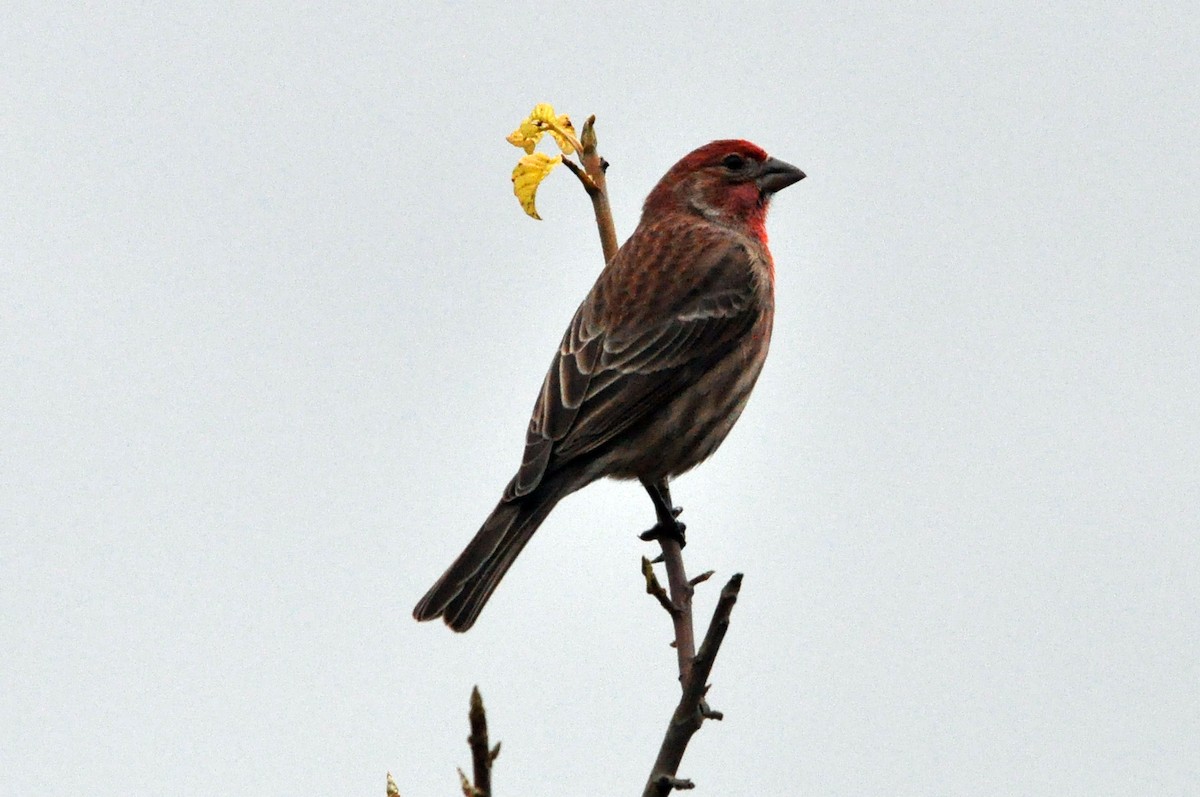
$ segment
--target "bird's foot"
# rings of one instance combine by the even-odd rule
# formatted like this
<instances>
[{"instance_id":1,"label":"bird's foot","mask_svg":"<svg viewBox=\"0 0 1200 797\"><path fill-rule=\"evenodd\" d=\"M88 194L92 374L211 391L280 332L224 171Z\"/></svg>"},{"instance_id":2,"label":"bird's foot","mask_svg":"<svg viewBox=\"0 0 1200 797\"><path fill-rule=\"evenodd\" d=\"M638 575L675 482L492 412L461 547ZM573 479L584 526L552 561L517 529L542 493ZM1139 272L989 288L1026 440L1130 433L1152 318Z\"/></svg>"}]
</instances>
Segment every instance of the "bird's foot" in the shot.
<instances>
[{"instance_id":1,"label":"bird's foot","mask_svg":"<svg viewBox=\"0 0 1200 797\"><path fill-rule=\"evenodd\" d=\"M653 541L661 539L672 539L679 543L681 549L686 546L685 536L686 524L675 519L683 509L676 507L672 510L672 518L669 522L659 521L655 526L639 535L643 541Z\"/></svg>"}]
</instances>

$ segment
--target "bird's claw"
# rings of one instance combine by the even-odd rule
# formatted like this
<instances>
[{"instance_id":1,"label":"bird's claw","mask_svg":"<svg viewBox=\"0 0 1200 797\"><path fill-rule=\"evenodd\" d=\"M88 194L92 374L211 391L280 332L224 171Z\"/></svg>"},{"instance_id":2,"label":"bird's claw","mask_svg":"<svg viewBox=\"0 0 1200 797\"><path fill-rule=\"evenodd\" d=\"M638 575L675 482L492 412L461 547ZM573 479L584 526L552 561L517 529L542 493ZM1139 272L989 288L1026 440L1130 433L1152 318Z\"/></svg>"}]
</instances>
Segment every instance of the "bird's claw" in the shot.
<instances>
[{"instance_id":1,"label":"bird's claw","mask_svg":"<svg viewBox=\"0 0 1200 797\"><path fill-rule=\"evenodd\" d=\"M650 529L640 534L639 538L644 541L653 541L661 539L672 539L679 543L681 549L686 546L685 536L686 524L674 519L672 523L666 524L661 521ZM674 516L678 515L681 509L677 508L672 510Z\"/></svg>"}]
</instances>

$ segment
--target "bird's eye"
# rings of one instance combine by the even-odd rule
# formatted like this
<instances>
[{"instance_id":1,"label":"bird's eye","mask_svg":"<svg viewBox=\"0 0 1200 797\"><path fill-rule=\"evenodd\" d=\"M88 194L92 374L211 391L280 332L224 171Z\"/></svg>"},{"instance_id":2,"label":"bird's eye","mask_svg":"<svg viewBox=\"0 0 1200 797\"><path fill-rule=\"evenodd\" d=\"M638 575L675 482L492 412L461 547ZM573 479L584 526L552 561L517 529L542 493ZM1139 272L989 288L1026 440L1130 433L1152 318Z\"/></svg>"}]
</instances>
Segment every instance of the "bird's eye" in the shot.
<instances>
[{"instance_id":1,"label":"bird's eye","mask_svg":"<svg viewBox=\"0 0 1200 797\"><path fill-rule=\"evenodd\" d=\"M737 171L744 167L745 163L745 158L738 154L731 154L724 157L721 164L726 168L732 171Z\"/></svg>"}]
</instances>

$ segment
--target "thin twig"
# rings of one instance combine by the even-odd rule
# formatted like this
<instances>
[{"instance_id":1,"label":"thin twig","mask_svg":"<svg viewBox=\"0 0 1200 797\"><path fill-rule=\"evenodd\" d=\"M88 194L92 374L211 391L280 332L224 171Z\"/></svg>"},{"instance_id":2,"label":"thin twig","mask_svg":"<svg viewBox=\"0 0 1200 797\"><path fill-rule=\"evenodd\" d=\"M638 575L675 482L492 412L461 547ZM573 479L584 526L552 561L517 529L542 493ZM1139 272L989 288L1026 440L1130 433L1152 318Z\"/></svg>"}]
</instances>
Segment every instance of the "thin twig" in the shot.
<instances>
[{"instance_id":1,"label":"thin twig","mask_svg":"<svg viewBox=\"0 0 1200 797\"><path fill-rule=\"evenodd\" d=\"M695 655L695 646L692 613L692 598L694 590L687 577L682 557L681 546L678 540L663 535L659 540L667 574L671 600L678 611L672 614L681 688L687 684ZM664 483L661 488L663 499L668 507L673 507L669 485Z\"/></svg>"},{"instance_id":2,"label":"thin twig","mask_svg":"<svg viewBox=\"0 0 1200 797\"><path fill-rule=\"evenodd\" d=\"M491 783L490 778L492 763L499 752L499 743L493 750L489 748L486 714L478 687L474 686L471 695L469 717L471 731L468 742L472 755L474 780L473 789L481 797L491 797Z\"/></svg>"},{"instance_id":3,"label":"thin twig","mask_svg":"<svg viewBox=\"0 0 1200 797\"><path fill-rule=\"evenodd\" d=\"M562 162L580 181L586 192L591 196L595 194L599 189L588 175L582 168L569 158L564 157Z\"/></svg>"},{"instance_id":4,"label":"thin twig","mask_svg":"<svg viewBox=\"0 0 1200 797\"><path fill-rule=\"evenodd\" d=\"M612 260L618 249L617 238L606 188L605 171L607 164L596 150L597 138L594 130L595 116L591 115L585 123L580 138L582 148L579 153L580 163L596 189L588 192L593 204L594 212L601 241L605 264Z\"/></svg>"},{"instance_id":5,"label":"thin twig","mask_svg":"<svg viewBox=\"0 0 1200 797\"><path fill-rule=\"evenodd\" d=\"M706 683L728 628L733 607L736 603L744 575L736 572L722 590L704 639L696 656L693 678L685 692L689 692L699 705L707 688Z\"/></svg>"},{"instance_id":6,"label":"thin twig","mask_svg":"<svg viewBox=\"0 0 1200 797\"><path fill-rule=\"evenodd\" d=\"M675 632L675 645L677 652L680 685L685 686L689 678L695 655L695 646L691 603L694 590L688 581L684 567L680 545L676 540L664 537L659 540L667 573L671 602L678 610L671 613Z\"/></svg>"},{"instance_id":7,"label":"thin twig","mask_svg":"<svg viewBox=\"0 0 1200 797\"><path fill-rule=\"evenodd\" d=\"M669 724L650 776L643 791L643 797L665 797L672 789L688 788L687 783L676 778L676 774L690 740L706 718L716 718L717 712L713 712L704 700L707 689L707 681L729 625L730 616L741 586L742 574L734 575L722 590L710 624L690 672L690 676L683 682L683 693Z\"/></svg>"}]
</instances>

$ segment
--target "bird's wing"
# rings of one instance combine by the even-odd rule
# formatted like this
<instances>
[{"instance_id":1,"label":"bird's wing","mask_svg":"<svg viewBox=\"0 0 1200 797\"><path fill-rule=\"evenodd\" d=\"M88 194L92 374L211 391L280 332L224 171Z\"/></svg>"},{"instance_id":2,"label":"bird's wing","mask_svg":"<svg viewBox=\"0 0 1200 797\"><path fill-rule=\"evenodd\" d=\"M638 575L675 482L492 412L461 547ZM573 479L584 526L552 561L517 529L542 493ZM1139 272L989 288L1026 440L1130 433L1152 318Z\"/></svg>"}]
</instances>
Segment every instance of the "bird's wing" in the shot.
<instances>
[{"instance_id":1,"label":"bird's wing","mask_svg":"<svg viewBox=\"0 0 1200 797\"><path fill-rule=\"evenodd\" d=\"M544 474L613 440L702 376L749 332L761 313L754 256L742 242L711 248L684 273L694 275L691 284L677 273L660 272L668 285L652 292L655 302L667 302L652 324L619 309L601 314L596 295L603 285L599 283L575 315L547 373L530 421L522 466L505 491L505 499L519 498L535 488Z\"/></svg>"}]
</instances>

